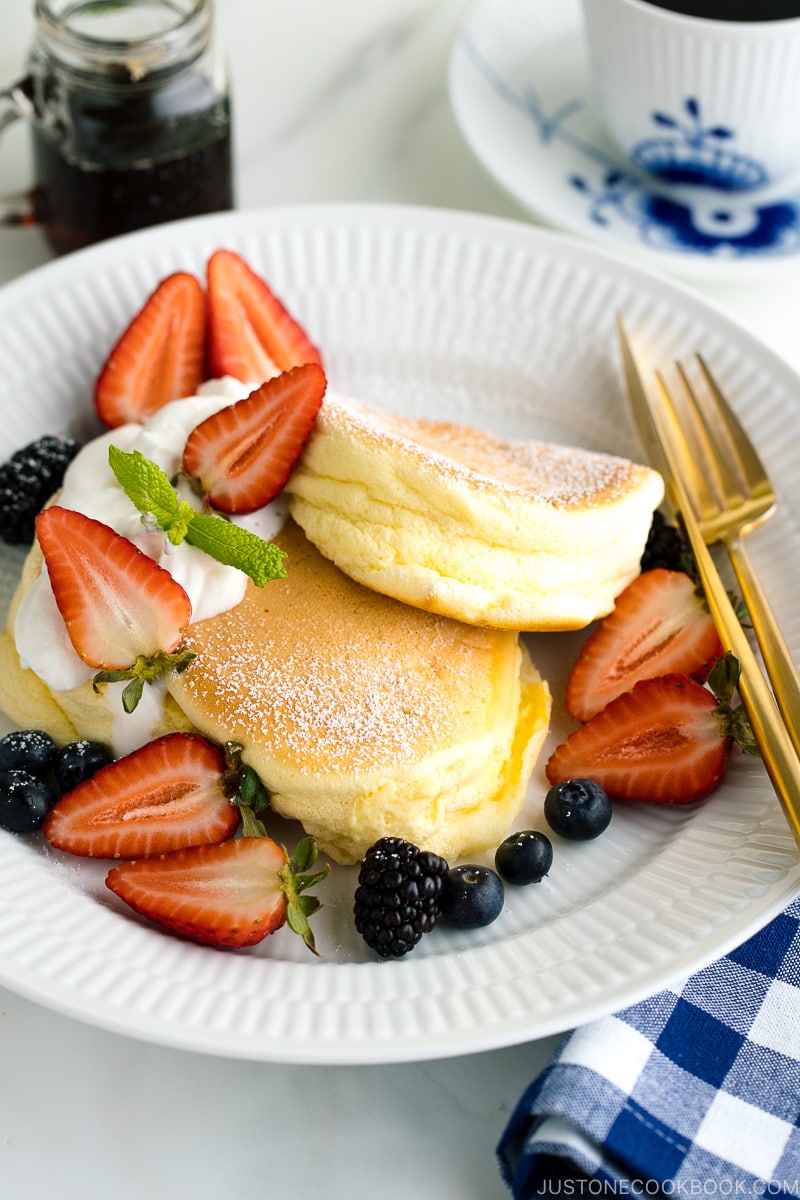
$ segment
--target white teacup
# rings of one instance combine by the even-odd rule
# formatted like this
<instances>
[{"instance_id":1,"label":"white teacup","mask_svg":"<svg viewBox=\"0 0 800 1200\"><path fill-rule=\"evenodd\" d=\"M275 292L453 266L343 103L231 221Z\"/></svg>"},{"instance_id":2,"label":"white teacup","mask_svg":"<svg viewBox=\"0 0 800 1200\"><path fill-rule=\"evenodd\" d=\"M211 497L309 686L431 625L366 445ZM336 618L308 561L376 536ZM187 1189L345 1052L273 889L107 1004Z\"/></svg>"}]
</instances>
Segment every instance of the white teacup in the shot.
<instances>
[{"instance_id":1,"label":"white teacup","mask_svg":"<svg viewBox=\"0 0 800 1200\"><path fill-rule=\"evenodd\" d=\"M737 7L772 19L711 19L674 11L647 0L582 0L598 109L611 136L635 167L667 184L693 185L725 191L753 189L778 182L800 168L800 1L795 5L785 0L758 0ZM668 0L676 8L732 12L737 6L694 4L689 0Z\"/></svg>"}]
</instances>

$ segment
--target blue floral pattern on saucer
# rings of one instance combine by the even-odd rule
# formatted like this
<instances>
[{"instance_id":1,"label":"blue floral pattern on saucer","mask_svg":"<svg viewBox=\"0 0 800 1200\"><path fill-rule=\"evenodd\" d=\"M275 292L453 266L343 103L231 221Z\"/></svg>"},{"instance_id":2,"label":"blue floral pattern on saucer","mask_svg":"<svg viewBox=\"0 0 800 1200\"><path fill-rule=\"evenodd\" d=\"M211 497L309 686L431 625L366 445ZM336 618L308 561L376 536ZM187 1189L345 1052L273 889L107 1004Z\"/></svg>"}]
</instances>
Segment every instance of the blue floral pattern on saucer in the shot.
<instances>
[{"instance_id":1,"label":"blue floral pattern on saucer","mask_svg":"<svg viewBox=\"0 0 800 1200\"><path fill-rule=\"evenodd\" d=\"M536 88L528 84L511 84L490 63L463 29L458 44L499 100L526 116L537 136L539 152L557 146L569 149L569 167L563 183L584 198L586 220L609 231L625 226L645 248L724 260L791 256L800 253L800 203L795 196L775 198L764 186L766 173L760 164L733 151L734 132L723 125L704 125L700 106L692 96L683 100L683 117L661 112L652 115L659 135L645 140L637 147L636 160L649 179L619 161L600 141L575 132L574 125L589 109L584 99L578 96L548 108Z\"/></svg>"}]
</instances>

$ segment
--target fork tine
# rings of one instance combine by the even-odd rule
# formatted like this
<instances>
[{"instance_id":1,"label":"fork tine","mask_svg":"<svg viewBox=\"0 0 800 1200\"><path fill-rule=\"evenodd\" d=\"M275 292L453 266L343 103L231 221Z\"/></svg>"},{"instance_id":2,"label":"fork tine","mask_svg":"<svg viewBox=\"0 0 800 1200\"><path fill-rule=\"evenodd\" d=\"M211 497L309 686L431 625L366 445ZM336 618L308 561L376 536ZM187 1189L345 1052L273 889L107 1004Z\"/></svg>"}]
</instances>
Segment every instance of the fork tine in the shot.
<instances>
[{"instance_id":1,"label":"fork tine","mask_svg":"<svg viewBox=\"0 0 800 1200\"><path fill-rule=\"evenodd\" d=\"M729 471L729 463L720 459L720 432L716 427L717 422L702 405L682 362L676 362L675 369L679 375L682 386L680 409L686 442L692 446L690 451L697 463L703 463L703 469L697 469L701 487L697 497L703 512L703 518L710 518L716 510L741 499Z\"/></svg>"},{"instance_id":2,"label":"fork tine","mask_svg":"<svg viewBox=\"0 0 800 1200\"><path fill-rule=\"evenodd\" d=\"M705 403L693 386L684 366L678 361L676 368L683 384L684 394L683 415L687 417L696 443L696 458L707 469L709 489L714 495L719 507L732 507L742 503L747 482L739 466L736 451L723 420L724 414ZM712 388L712 394L715 399L722 396L718 388ZM705 517L711 517L711 507L706 504Z\"/></svg>"},{"instance_id":3,"label":"fork tine","mask_svg":"<svg viewBox=\"0 0 800 1200\"><path fill-rule=\"evenodd\" d=\"M765 469L753 445L719 386L703 356L698 353L696 357L706 383L724 423L729 442L733 449L747 490L753 496L771 495L772 489Z\"/></svg>"},{"instance_id":4,"label":"fork tine","mask_svg":"<svg viewBox=\"0 0 800 1200\"><path fill-rule=\"evenodd\" d=\"M685 394L681 399L674 389L669 389L661 373L657 369L655 374L664 400L673 416L673 433L680 445L681 454L690 477L688 481L697 517L702 523L711 520L719 510L719 498L709 486L709 480L705 471L699 468L711 456L706 452L708 447L697 442L703 440L697 436L702 427L686 398L693 399L693 394L680 364L675 364L684 384Z\"/></svg>"}]
</instances>

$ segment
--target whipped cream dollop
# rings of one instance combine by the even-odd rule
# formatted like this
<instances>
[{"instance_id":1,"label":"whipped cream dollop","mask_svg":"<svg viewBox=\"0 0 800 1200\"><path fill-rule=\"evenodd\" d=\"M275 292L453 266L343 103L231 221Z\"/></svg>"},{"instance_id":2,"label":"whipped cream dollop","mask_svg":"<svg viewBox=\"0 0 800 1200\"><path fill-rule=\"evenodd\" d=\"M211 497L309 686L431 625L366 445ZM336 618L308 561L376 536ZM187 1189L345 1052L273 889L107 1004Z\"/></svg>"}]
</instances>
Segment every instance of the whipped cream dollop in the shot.
<instances>
[{"instance_id":1,"label":"whipped cream dollop","mask_svg":"<svg viewBox=\"0 0 800 1200\"><path fill-rule=\"evenodd\" d=\"M126 452L138 450L173 479L180 471L185 443L194 427L211 415L249 394L256 387L228 377L202 384L197 395L172 402L155 413L145 424L129 423L101 435L81 449L67 469L57 503L105 523L159 563L180 583L190 598L193 622L210 618L241 603L249 580L241 570L218 562L186 542L174 547L163 532L146 529L140 514L117 481L108 461L109 447L113 445ZM31 669L55 692L71 689L88 681L97 672L82 661L73 647L55 601L46 567L27 591L19 607L13 633L22 665ZM288 510L287 500L282 496L255 513L230 518L269 542L284 524ZM155 727L163 700L162 689L148 687L139 720L130 722L123 742L138 744L144 735L132 727L144 721ZM117 685L108 685L103 697L115 713L122 710ZM199 510L201 499L185 483L178 486L182 497Z\"/></svg>"}]
</instances>

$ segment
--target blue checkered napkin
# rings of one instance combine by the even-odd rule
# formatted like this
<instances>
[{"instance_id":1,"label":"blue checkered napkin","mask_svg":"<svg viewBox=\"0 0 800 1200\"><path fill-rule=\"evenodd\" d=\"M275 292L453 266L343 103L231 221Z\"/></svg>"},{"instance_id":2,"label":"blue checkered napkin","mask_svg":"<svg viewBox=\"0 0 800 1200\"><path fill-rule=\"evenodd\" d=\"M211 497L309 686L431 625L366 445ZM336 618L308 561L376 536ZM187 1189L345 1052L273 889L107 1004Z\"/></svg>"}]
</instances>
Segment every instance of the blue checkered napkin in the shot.
<instances>
[{"instance_id":1,"label":"blue checkered napkin","mask_svg":"<svg viewBox=\"0 0 800 1200\"><path fill-rule=\"evenodd\" d=\"M501 1171L516 1200L539 1195L580 1195L579 1182L604 1181L609 1194L667 1195L800 1196L800 899L761 931L723 959L669 989L616 1015L597 1021L568 1036L550 1066L526 1089L497 1147Z\"/></svg>"}]
</instances>

